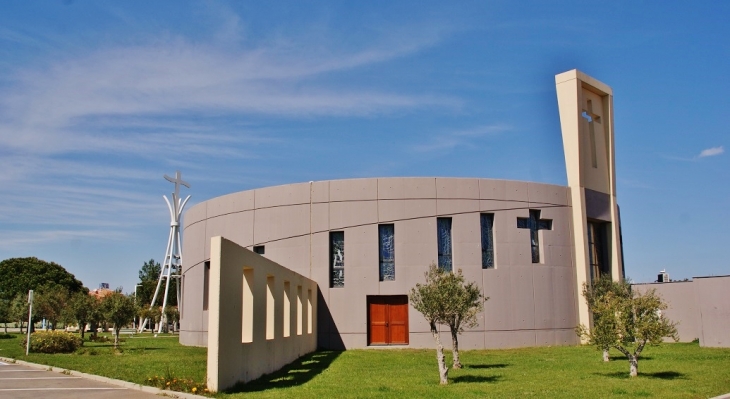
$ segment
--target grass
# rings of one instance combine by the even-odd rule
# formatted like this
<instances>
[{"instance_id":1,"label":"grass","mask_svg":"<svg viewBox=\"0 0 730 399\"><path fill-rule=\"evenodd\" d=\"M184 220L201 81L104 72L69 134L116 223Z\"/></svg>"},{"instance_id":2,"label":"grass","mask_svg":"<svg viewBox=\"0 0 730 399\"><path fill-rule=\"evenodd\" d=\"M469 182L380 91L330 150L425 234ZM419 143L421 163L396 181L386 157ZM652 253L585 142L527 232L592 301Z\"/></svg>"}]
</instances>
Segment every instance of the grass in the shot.
<instances>
[{"instance_id":1,"label":"grass","mask_svg":"<svg viewBox=\"0 0 730 399\"><path fill-rule=\"evenodd\" d=\"M322 351L307 355L278 372L236 387L233 392L218 394L222 398L281 398L286 397L309 398L335 397L430 398L444 397L479 398L547 397L554 398L622 398L643 397L666 398L706 398L730 392L730 349L700 348L697 343L687 344L669 344L648 348L639 363L639 377L630 379L628 375L628 362L616 351L611 362L603 363L600 352L591 347L552 347L481 351L464 351L461 358L466 368L449 372L449 386L439 386L434 350L355 350L343 352ZM115 355L110 344L85 343L85 354L52 355L32 354L26 359L17 338L0 340L0 355L141 383L151 376L166 374L168 366L174 376L204 381L206 349L180 346L174 338L148 338L129 338L123 344L124 353ZM89 354L92 349L98 354Z\"/></svg>"},{"instance_id":2,"label":"grass","mask_svg":"<svg viewBox=\"0 0 730 399\"><path fill-rule=\"evenodd\" d=\"M113 351L113 339L109 342L84 342L84 346L74 354L51 354L31 353L26 358L24 349L19 344L25 337L18 334L10 334L13 339L0 339L0 356L53 366L55 367L129 381L140 384L147 384L148 378L156 376L162 376L169 372L175 376L184 376L201 382L205 382L206 356L206 348L190 347L180 345L176 337L162 335L157 339L148 334L138 335L134 338L121 336L125 341L120 345L121 353ZM102 336L111 337L110 333Z\"/></svg>"}]
</instances>

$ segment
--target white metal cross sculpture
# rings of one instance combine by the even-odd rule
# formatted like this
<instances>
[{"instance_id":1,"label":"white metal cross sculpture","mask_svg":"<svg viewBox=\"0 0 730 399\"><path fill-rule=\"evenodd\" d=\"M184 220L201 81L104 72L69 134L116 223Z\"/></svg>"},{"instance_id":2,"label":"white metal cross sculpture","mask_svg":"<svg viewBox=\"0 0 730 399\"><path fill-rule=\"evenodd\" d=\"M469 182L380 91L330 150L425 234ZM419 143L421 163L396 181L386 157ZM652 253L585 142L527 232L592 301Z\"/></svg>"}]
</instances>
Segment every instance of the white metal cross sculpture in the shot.
<instances>
[{"instance_id":1,"label":"white metal cross sculpture","mask_svg":"<svg viewBox=\"0 0 730 399\"><path fill-rule=\"evenodd\" d=\"M170 230L164 262L150 307L151 310L154 306L161 288L163 280L165 280L165 285L161 315L161 319L159 324L157 333L159 334L162 330L163 325L167 324L167 318L165 313L170 283L170 279L176 279L178 306L178 311L182 312L181 289L182 255L180 229L180 216L187 202L190 198L189 194L183 201L179 195L180 185L190 188L190 184L182 180L180 171L176 171L175 179L164 174L164 178L170 182L175 184L175 190L172 194L172 204L165 195L163 196L170 212L171 221L170 224ZM139 331L142 332L146 327L149 320L146 319L141 325Z\"/></svg>"}]
</instances>

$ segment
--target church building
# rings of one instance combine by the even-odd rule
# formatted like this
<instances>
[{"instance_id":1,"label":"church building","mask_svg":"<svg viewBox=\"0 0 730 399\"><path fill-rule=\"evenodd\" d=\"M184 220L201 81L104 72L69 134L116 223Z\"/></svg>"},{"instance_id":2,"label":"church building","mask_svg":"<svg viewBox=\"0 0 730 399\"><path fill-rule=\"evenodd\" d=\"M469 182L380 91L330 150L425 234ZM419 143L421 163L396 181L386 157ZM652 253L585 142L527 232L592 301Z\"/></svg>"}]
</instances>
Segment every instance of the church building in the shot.
<instances>
[{"instance_id":1,"label":"church building","mask_svg":"<svg viewBox=\"0 0 730 399\"><path fill-rule=\"evenodd\" d=\"M434 346L427 321L409 305L409 290L423 281L430 263L451 271L461 269L467 281L474 281L489 299L478 317L479 325L465 331L459 339L461 349L502 348L578 344L574 328L579 324L590 324L589 311L581 295L582 285L602 275L623 278L620 218L616 198L612 88L575 69L555 76L568 186L484 178L372 178L306 182L237 192L199 203L184 213L183 267L180 342L186 345L208 346L211 292L220 292L211 281L211 253L220 250L219 236L316 283L315 289L297 293L290 280L281 283L288 303L290 293L314 316L316 343L319 348L344 349L383 346L429 348ZM286 338L290 321L270 325Z\"/></svg>"}]
</instances>

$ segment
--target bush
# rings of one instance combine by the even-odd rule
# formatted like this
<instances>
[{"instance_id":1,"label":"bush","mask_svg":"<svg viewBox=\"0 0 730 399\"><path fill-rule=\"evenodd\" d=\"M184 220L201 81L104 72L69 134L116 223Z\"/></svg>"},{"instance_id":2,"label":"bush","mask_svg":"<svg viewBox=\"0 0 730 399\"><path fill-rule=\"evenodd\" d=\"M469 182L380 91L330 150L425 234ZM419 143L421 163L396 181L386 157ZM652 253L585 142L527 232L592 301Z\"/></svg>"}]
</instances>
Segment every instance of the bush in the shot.
<instances>
[{"instance_id":1,"label":"bush","mask_svg":"<svg viewBox=\"0 0 730 399\"><path fill-rule=\"evenodd\" d=\"M30 343L30 352L37 353L70 353L75 351L84 344L83 343L82 339L74 334L61 331L38 331L31 334ZM22 340L21 345L24 349L26 346L26 340Z\"/></svg>"}]
</instances>

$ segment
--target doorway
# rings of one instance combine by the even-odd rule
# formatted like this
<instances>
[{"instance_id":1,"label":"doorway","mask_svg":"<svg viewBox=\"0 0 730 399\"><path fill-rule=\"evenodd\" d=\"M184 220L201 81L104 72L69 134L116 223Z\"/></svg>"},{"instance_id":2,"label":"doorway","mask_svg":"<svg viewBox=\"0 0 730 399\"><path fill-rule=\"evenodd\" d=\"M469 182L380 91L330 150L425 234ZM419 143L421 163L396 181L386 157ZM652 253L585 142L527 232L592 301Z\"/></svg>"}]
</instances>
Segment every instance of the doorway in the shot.
<instances>
[{"instance_id":1,"label":"doorway","mask_svg":"<svg viewBox=\"0 0 730 399\"><path fill-rule=\"evenodd\" d=\"M408 297L405 295L394 295L392 296L367 296L368 316L368 345L407 345L409 337L408 318Z\"/></svg>"}]
</instances>

